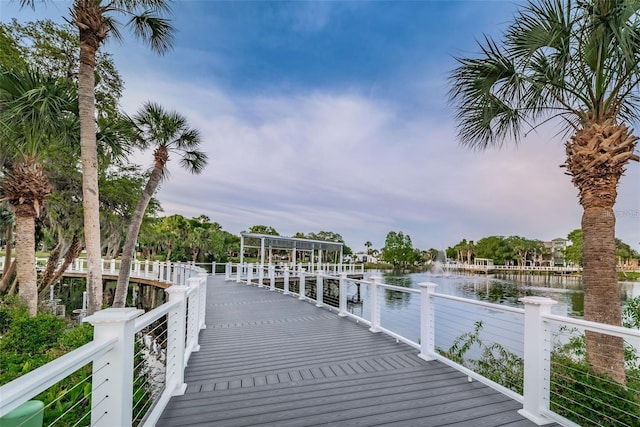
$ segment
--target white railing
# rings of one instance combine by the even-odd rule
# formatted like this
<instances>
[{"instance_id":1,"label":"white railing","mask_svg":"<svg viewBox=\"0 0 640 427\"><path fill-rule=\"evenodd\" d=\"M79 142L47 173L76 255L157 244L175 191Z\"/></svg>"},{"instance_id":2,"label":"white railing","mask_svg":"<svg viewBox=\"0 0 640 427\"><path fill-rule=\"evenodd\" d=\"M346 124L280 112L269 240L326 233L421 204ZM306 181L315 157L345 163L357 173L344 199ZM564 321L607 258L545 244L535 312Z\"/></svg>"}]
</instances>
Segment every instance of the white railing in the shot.
<instances>
[{"instance_id":1,"label":"white railing","mask_svg":"<svg viewBox=\"0 0 640 427\"><path fill-rule=\"evenodd\" d=\"M533 266L497 265L492 264L488 265L478 264L452 263L441 264L442 270L459 270L482 271L492 271L496 270L509 271L545 272L578 272L582 271L582 267L576 266Z\"/></svg>"},{"instance_id":2,"label":"white railing","mask_svg":"<svg viewBox=\"0 0 640 427\"><path fill-rule=\"evenodd\" d=\"M315 264L305 263L272 264L246 263L225 263L225 280L236 280L237 282L258 281L259 284L263 284L264 278L275 277L281 277L285 270L296 274L303 273L315 273L320 272L331 275L338 275L342 273L355 274L360 274L364 275L365 271L364 264L333 264L327 263Z\"/></svg>"},{"instance_id":3,"label":"white railing","mask_svg":"<svg viewBox=\"0 0 640 427\"><path fill-rule=\"evenodd\" d=\"M134 279L138 278L152 280L162 283L173 284L179 283L183 286L188 278L188 271L192 271L196 264L189 262L182 262L138 260L134 260L131 264L130 278ZM101 259L102 274L118 276L121 263L119 259ZM70 263L65 272L71 274L87 274L87 258L77 258ZM40 270L45 268L47 264L47 258L36 258L36 267ZM0 272L4 267L4 258L0 257ZM58 267L63 263L62 259L58 263ZM212 265L215 270L215 263L209 264L206 265Z\"/></svg>"},{"instance_id":4,"label":"white railing","mask_svg":"<svg viewBox=\"0 0 640 427\"><path fill-rule=\"evenodd\" d=\"M512 307L436 293L436 283L421 283L419 289L383 284L381 277L371 277L367 280L350 279L346 272L336 276L320 272L310 273L286 269L276 272L270 271L271 278L280 273L283 282L270 281L270 288L336 311L339 316L348 317L369 327L371 332L382 332L415 348L424 360L438 360L455 368L523 404L522 415L539 425L555 422L568 426L585 425L640 425L640 400L631 398L625 403L628 407L621 409L615 406L622 397L595 390L577 399L561 389L567 383L580 382L580 375L570 379L573 362L584 361L584 355L570 347L571 339L584 340L584 332L588 331L623 338L628 351L640 351L640 330L595 323L551 314L551 308L556 302L548 298L536 297L520 298L524 308ZM635 360L636 369L623 389L640 396L639 360ZM261 286L249 267L246 275L228 275L226 280ZM630 407L634 409L629 422L616 422L616 418ZM569 363L558 357L558 352L570 353ZM495 364L483 368L482 359ZM580 383L579 388L589 389L593 385ZM610 390L615 390L618 385L611 379ZM461 358L452 357L460 352ZM481 374L489 372L491 378ZM578 419L577 424L568 418ZM467 351L460 351L467 344ZM603 421L594 423L594 419Z\"/></svg>"},{"instance_id":5,"label":"white railing","mask_svg":"<svg viewBox=\"0 0 640 427\"><path fill-rule=\"evenodd\" d=\"M170 301L143 315L143 310L132 308L108 308L83 319L94 326L94 336L92 342L63 356L0 387L0 417L6 414L88 364L92 364L90 425L95 426L126 426L132 424L133 412L134 347L136 334L157 320L166 317L166 339L162 344L166 361L162 392L154 398L155 402L147 413L140 415L141 425L153 426L160 416L171 396L184 394L186 387L184 380L184 369L192 352L199 351L198 336L200 330L205 328L205 308L207 275L202 269L181 264L174 264L163 276L174 280L166 290Z\"/></svg>"}]
</instances>

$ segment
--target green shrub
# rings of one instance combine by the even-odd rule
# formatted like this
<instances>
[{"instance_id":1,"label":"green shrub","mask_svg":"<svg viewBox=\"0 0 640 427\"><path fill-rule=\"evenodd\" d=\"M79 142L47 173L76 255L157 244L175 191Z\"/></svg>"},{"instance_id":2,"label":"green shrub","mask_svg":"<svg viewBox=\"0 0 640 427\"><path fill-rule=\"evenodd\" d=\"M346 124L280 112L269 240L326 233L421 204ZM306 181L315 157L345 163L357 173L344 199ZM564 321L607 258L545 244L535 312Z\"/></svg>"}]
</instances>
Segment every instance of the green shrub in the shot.
<instances>
[{"instance_id":1,"label":"green shrub","mask_svg":"<svg viewBox=\"0 0 640 427\"><path fill-rule=\"evenodd\" d=\"M49 362L50 358L47 354L34 355L22 354L8 351L0 351L0 385L3 385Z\"/></svg>"},{"instance_id":2,"label":"green shrub","mask_svg":"<svg viewBox=\"0 0 640 427\"><path fill-rule=\"evenodd\" d=\"M564 344L554 347L551 357L551 396L550 409L555 412L580 425L597 426L640 426L640 371L636 350L629 345L625 346L627 373L627 384L623 385L605 376L594 374L586 360L586 349L584 335L575 335ZM522 359L498 344L485 345L480 336L483 325L481 321L475 323L473 331L463 334L455 339L449 350L437 349L440 354L507 388L521 394L523 393L524 364ZM466 352L475 347L481 351L481 357L477 359L465 359ZM561 332L575 333L576 331L561 327ZM640 306L632 303L633 310Z\"/></svg>"},{"instance_id":3,"label":"green shrub","mask_svg":"<svg viewBox=\"0 0 640 427\"><path fill-rule=\"evenodd\" d=\"M82 324L64 331L58 340L58 346L60 350L66 353L78 348L90 342L93 338L93 325L86 323L82 323Z\"/></svg>"},{"instance_id":4,"label":"green shrub","mask_svg":"<svg viewBox=\"0 0 640 427\"><path fill-rule=\"evenodd\" d=\"M636 390L618 383L612 379L605 376L593 374L588 364L582 361L576 361L564 356L553 356L552 361L551 398L550 409L555 412L580 425L623 426L640 426L640 401Z\"/></svg>"},{"instance_id":5,"label":"green shrub","mask_svg":"<svg viewBox=\"0 0 640 427\"><path fill-rule=\"evenodd\" d=\"M42 314L34 317L24 317L20 316L14 317L11 323L10 328L3 336L0 342L0 350L32 355L44 353L52 347L58 340L65 328L65 320L50 314Z\"/></svg>"}]
</instances>

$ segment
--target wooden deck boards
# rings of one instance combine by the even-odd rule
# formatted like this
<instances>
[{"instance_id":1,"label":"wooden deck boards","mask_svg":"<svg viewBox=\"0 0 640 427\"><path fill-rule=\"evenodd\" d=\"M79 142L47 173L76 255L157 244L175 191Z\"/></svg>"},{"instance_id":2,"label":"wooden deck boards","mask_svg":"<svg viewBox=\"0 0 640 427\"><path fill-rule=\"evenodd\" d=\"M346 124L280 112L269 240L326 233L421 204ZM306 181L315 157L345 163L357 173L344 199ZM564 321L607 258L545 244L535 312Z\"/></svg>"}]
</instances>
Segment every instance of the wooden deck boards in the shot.
<instances>
[{"instance_id":1,"label":"wooden deck boards","mask_svg":"<svg viewBox=\"0 0 640 427\"><path fill-rule=\"evenodd\" d=\"M220 277L209 277L206 328L201 332L200 351L192 354L184 376L188 386L185 395L172 398L157 426L374 426L379 425L402 426L531 426L535 425L518 414L520 404L476 381L469 382L466 375L439 362L426 362L418 358L416 350L383 334L373 334L364 326L291 296L256 287L227 282Z\"/></svg>"}]
</instances>

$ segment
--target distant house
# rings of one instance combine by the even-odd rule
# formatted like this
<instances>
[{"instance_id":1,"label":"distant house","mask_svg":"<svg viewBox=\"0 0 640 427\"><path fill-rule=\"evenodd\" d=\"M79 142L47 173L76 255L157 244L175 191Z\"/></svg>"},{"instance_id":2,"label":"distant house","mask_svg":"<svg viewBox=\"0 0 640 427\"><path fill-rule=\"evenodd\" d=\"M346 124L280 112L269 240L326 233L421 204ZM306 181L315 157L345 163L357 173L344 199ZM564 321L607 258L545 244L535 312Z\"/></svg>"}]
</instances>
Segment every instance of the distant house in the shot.
<instances>
[{"instance_id":1,"label":"distant house","mask_svg":"<svg viewBox=\"0 0 640 427\"><path fill-rule=\"evenodd\" d=\"M544 242L544 246L550 250L549 258L548 261L551 266L566 266L565 257L565 252L567 245L568 240L563 238L556 238L552 240Z\"/></svg>"},{"instance_id":2,"label":"distant house","mask_svg":"<svg viewBox=\"0 0 640 427\"><path fill-rule=\"evenodd\" d=\"M356 262L359 263L378 263L378 258L372 255L364 253L365 252L361 252L354 255L356 255Z\"/></svg>"}]
</instances>

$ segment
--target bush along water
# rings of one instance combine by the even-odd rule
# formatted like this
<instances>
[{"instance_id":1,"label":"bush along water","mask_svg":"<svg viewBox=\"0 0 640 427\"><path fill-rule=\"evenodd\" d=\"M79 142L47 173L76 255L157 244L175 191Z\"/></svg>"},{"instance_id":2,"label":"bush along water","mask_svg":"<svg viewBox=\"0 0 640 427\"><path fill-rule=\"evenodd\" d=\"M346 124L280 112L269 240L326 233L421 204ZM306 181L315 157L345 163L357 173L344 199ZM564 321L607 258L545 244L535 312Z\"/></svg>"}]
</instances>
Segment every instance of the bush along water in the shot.
<instances>
[{"instance_id":1,"label":"bush along water","mask_svg":"<svg viewBox=\"0 0 640 427\"><path fill-rule=\"evenodd\" d=\"M580 425L599 426L640 426L640 365L637 349L626 344L625 353L627 380L626 384L620 384L607 376L595 373L587 361L584 335L574 335L568 342L555 345L551 353L550 410ZM524 360L497 343L486 344L481 337L483 323L479 321L474 324L474 330L458 337L448 349L437 348L438 353L519 394L523 394ZM624 326L635 328L640 327L640 296L627 302L624 312ZM467 356L471 349L481 357L475 359ZM559 332L576 334L575 330L569 331L565 329Z\"/></svg>"}]
</instances>

